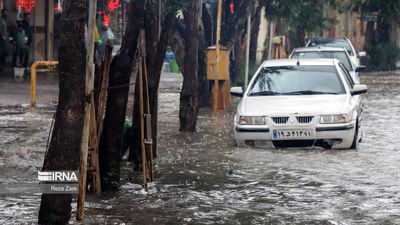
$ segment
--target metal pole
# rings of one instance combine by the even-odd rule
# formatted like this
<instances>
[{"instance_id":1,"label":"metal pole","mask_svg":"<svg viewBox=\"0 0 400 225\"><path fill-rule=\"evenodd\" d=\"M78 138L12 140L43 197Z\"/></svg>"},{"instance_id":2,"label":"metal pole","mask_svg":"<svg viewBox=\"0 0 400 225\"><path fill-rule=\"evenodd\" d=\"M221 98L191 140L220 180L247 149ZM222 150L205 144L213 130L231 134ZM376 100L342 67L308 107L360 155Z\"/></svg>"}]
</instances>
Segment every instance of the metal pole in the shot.
<instances>
[{"instance_id":1,"label":"metal pole","mask_svg":"<svg viewBox=\"0 0 400 225\"><path fill-rule=\"evenodd\" d=\"M273 28L273 24L274 23L270 22L270 26L269 37L269 41L268 56L268 60L272 59L271 58L271 54L272 48L271 50L272 46L272 36Z\"/></svg>"},{"instance_id":2,"label":"metal pole","mask_svg":"<svg viewBox=\"0 0 400 225\"><path fill-rule=\"evenodd\" d=\"M222 1L223 0L219 0L218 3L217 31L216 48L216 63L214 81L214 93L213 100L214 98L212 109L214 111L216 111L218 107L218 66L219 62L220 42L221 19Z\"/></svg>"},{"instance_id":3,"label":"metal pole","mask_svg":"<svg viewBox=\"0 0 400 225\"><path fill-rule=\"evenodd\" d=\"M163 1L159 0L158 4L159 8L158 10L159 10L158 14L159 13L158 17L159 21L158 22L158 27L159 37L160 39L161 33L161 21L162 17L161 16L162 12L161 7L162 2Z\"/></svg>"},{"instance_id":4,"label":"metal pole","mask_svg":"<svg viewBox=\"0 0 400 225\"><path fill-rule=\"evenodd\" d=\"M247 26L247 38L246 55L246 60L245 77L245 89L247 88L248 82L249 64L249 56L250 48L251 26L251 12L249 12Z\"/></svg>"},{"instance_id":5,"label":"metal pole","mask_svg":"<svg viewBox=\"0 0 400 225\"><path fill-rule=\"evenodd\" d=\"M81 144L80 165L79 191L77 209L76 221L83 221L84 215L84 206L86 190L86 179L87 169L88 149L89 131L90 123L90 106L89 102L85 102L85 116L83 132ZM87 32L88 36L88 45L86 63L86 79L85 90L86 96L89 96L93 88L93 66L94 44L95 40L94 32L96 24L96 11L97 1L87 1L89 5L89 15Z\"/></svg>"},{"instance_id":6,"label":"metal pole","mask_svg":"<svg viewBox=\"0 0 400 225\"><path fill-rule=\"evenodd\" d=\"M51 61L54 60L53 54L54 52L54 0L49 0L48 12L48 16L47 21L48 19L47 36L47 40L48 40L46 44L48 46L47 49L47 60Z\"/></svg>"}]
</instances>

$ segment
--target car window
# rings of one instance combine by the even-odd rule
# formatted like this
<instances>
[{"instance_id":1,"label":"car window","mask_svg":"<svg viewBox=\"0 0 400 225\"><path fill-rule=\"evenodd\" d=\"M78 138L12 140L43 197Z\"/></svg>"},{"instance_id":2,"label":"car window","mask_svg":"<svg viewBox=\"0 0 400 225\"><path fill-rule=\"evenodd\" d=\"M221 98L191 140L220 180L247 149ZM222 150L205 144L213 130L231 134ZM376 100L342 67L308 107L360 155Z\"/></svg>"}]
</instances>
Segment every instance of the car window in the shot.
<instances>
[{"instance_id":1,"label":"car window","mask_svg":"<svg viewBox=\"0 0 400 225\"><path fill-rule=\"evenodd\" d=\"M345 90L342 82L334 66L288 66L284 67L266 67L261 69L251 87L248 96L271 95L298 95L305 94L303 95L322 94L344 94Z\"/></svg>"},{"instance_id":2,"label":"car window","mask_svg":"<svg viewBox=\"0 0 400 225\"><path fill-rule=\"evenodd\" d=\"M309 46L307 47L320 47L318 46L325 47L334 47L345 48L348 52L350 56L354 56L355 55L349 43L345 41L340 41L328 42L324 42L320 41L322 42L311 42Z\"/></svg>"},{"instance_id":3,"label":"car window","mask_svg":"<svg viewBox=\"0 0 400 225\"><path fill-rule=\"evenodd\" d=\"M354 82L351 76L345 68L343 64L341 63L339 63L340 68L343 74L344 74L345 80L345 81L351 89L353 88L354 84Z\"/></svg>"},{"instance_id":4,"label":"car window","mask_svg":"<svg viewBox=\"0 0 400 225\"><path fill-rule=\"evenodd\" d=\"M343 51L301 51L297 52L294 52L292 58L335 58L341 61L344 65L347 70L353 70L350 59L349 58L347 54Z\"/></svg>"}]
</instances>

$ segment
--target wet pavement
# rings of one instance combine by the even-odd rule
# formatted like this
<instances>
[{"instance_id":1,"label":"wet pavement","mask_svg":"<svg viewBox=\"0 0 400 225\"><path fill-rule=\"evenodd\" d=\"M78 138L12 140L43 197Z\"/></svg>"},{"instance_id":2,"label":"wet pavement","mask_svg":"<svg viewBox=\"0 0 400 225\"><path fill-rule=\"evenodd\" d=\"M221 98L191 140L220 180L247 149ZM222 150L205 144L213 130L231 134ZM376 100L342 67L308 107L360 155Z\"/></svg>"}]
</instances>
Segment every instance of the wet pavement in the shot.
<instances>
[{"instance_id":1,"label":"wet pavement","mask_svg":"<svg viewBox=\"0 0 400 225\"><path fill-rule=\"evenodd\" d=\"M118 194L106 194L102 196L89 196L86 205L86 215L84 224L400 224L400 174L398 168L400 152L396 142L399 122L400 75L369 75L361 76L362 83L369 84L369 92L364 97L364 138L357 150L283 149L234 148L232 124L235 105L239 99L233 98L233 104L224 111L213 113L208 109L202 109L199 114L197 132L193 134L182 134L178 132L179 93L182 80L181 75L163 73L160 86L159 115L159 155L156 166L156 185L148 191L123 188ZM37 191L36 171L41 167L53 114L56 108L52 103L52 97L57 95L56 84L40 82L38 90L44 90L37 108L33 112L29 106L29 94L18 92L17 98L13 98L13 94L3 95L18 86L29 86L27 81L17 83L9 77L6 82L0 76L0 224L36 224L41 195ZM130 163L124 160L122 168L122 184L133 176ZM76 223L74 216L69 223ZM41 77L45 80L56 78ZM77 210L74 202L72 210Z\"/></svg>"}]
</instances>

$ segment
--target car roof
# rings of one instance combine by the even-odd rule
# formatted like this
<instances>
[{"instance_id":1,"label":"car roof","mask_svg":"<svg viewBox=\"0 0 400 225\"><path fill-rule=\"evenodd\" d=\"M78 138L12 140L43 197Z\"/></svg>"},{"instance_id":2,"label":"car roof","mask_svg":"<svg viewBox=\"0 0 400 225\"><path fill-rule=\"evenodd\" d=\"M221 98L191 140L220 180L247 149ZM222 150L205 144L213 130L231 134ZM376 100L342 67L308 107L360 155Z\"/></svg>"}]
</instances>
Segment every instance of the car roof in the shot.
<instances>
[{"instance_id":1,"label":"car roof","mask_svg":"<svg viewBox=\"0 0 400 225\"><path fill-rule=\"evenodd\" d=\"M316 58L311 59L307 58L303 58L299 59L283 59L267 60L263 62L262 67L266 67L283 66L294 66L298 65L298 61L300 65L305 65L312 66L310 65L319 66L332 66L336 65L339 61L336 59L328 59L322 58L314 59Z\"/></svg>"},{"instance_id":2,"label":"car roof","mask_svg":"<svg viewBox=\"0 0 400 225\"><path fill-rule=\"evenodd\" d=\"M311 42L316 43L321 43L338 42L348 42L348 39L346 37L342 38L331 38L316 36L311 39Z\"/></svg>"},{"instance_id":3,"label":"car roof","mask_svg":"<svg viewBox=\"0 0 400 225\"><path fill-rule=\"evenodd\" d=\"M320 46L322 47L310 47L298 48L294 49L293 53L294 52L307 52L324 51L335 51L346 52L348 51L344 48L334 47L324 47Z\"/></svg>"}]
</instances>

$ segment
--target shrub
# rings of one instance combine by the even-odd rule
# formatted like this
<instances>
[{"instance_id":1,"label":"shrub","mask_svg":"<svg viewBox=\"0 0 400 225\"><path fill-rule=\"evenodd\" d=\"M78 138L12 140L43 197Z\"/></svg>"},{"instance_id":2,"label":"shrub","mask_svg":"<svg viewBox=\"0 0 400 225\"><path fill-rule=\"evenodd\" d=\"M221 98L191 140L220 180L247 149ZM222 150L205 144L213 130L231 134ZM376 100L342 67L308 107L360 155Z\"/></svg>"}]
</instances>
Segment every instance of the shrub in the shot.
<instances>
[{"instance_id":1,"label":"shrub","mask_svg":"<svg viewBox=\"0 0 400 225\"><path fill-rule=\"evenodd\" d=\"M368 53L369 53L370 57L370 61L369 70L372 71L377 71L392 70L396 69L396 63L400 56L400 49L394 45L389 43L379 43L375 45L374 45Z\"/></svg>"}]
</instances>

